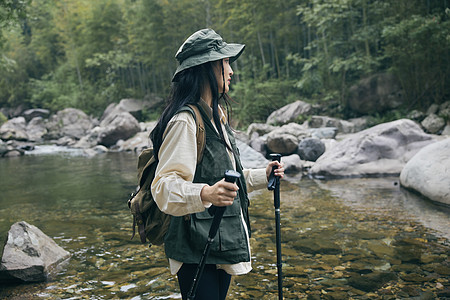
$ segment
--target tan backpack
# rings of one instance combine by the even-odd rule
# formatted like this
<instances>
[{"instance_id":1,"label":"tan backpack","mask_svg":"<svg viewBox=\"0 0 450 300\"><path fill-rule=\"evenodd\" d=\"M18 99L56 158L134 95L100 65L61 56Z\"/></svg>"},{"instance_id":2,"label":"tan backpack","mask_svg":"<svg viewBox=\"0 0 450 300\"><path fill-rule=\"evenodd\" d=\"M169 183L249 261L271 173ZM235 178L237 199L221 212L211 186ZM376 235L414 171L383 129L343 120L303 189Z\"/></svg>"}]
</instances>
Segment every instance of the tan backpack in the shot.
<instances>
[{"instance_id":1,"label":"tan backpack","mask_svg":"<svg viewBox=\"0 0 450 300\"><path fill-rule=\"evenodd\" d=\"M164 244L164 238L170 223L170 216L162 212L154 201L151 191L151 185L155 175L157 164L154 154L153 147L142 151L138 159L138 188L137 192L133 193L128 201L128 206L133 216L133 233L131 239L134 239L136 226L142 243L145 243L147 239L151 244L160 245ZM188 105L189 108L182 109L181 111L189 111L193 112L197 127L196 131L197 145L197 163L201 161L206 141L206 137L204 123L197 105Z\"/></svg>"}]
</instances>

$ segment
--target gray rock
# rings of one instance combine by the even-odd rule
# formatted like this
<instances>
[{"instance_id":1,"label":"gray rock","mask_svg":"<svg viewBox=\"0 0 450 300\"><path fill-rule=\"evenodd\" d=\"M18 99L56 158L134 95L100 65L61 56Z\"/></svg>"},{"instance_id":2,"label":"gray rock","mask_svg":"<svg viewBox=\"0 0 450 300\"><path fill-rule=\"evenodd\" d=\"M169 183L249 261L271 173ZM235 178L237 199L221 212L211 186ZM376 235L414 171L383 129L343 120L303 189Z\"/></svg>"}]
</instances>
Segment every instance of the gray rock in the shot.
<instances>
[{"instance_id":1,"label":"gray rock","mask_svg":"<svg viewBox=\"0 0 450 300\"><path fill-rule=\"evenodd\" d=\"M12 225L8 233L7 241L3 252L2 261L0 267L0 279L3 281L19 281L32 282L45 281L57 266L57 265L66 260L70 257L70 253L59 246L49 237L36 227L23 221Z\"/></svg>"},{"instance_id":2,"label":"gray rock","mask_svg":"<svg viewBox=\"0 0 450 300\"><path fill-rule=\"evenodd\" d=\"M97 145L92 148L87 149L83 149L83 155L85 156L92 157L98 155L96 154L101 154L109 152L108 148L102 145Z\"/></svg>"},{"instance_id":3,"label":"gray rock","mask_svg":"<svg viewBox=\"0 0 450 300\"><path fill-rule=\"evenodd\" d=\"M250 143L250 139L246 132L245 132L238 130L234 130L234 135L235 139L237 139L248 144Z\"/></svg>"},{"instance_id":4,"label":"gray rock","mask_svg":"<svg viewBox=\"0 0 450 300\"><path fill-rule=\"evenodd\" d=\"M4 141L0 139L0 157L4 155L3 154L7 153L9 151L8 146Z\"/></svg>"},{"instance_id":5,"label":"gray rock","mask_svg":"<svg viewBox=\"0 0 450 300\"><path fill-rule=\"evenodd\" d=\"M265 168L267 165L269 161L260 153L256 151L245 143L241 141L237 140L236 141L237 147L239 148L240 156L242 164L244 168Z\"/></svg>"},{"instance_id":6,"label":"gray rock","mask_svg":"<svg viewBox=\"0 0 450 300\"><path fill-rule=\"evenodd\" d=\"M151 101L132 99L123 99L118 103L113 103L109 105L105 110L100 120L102 121L112 115L117 115L123 112L127 112L134 116L137 120L142 118L142 114L144 110L149 110L156 105L163 101L161 98L156 97Z\"/></svg>"},{"instance_id":7,"label":"gray rock","mask_svg":"<svg viewBox=\"0 0 450 300\"><path fill-rule=\"evenodd\" d=\"M278 127L269 133L267 137L273 136L279 134L289 134L294 136L300 139L311 136L310 135L309 130L303 125L302 125L295 123L291 123Z\"/></svg>"},{"instance_id":8,"label":"gray rock","mask_svg":"<svg viewBox=\"0 0 450 300\"><path fill-rule=\"evenodd\" d=\"M32 120L32 119L36 117L40 117L44 119L49 117L50 111L46 109L28 109L23 112L22 115L26 120L28 122Z\"/></svg>"},{"instance_id":9,"label":"gray rock","mask_svg":"<svg viewBox=\"0 0 450 300\"><path fill-rule=\"evenodd\" d=\"M156 127L157 121L152 121L148 122L140 122L141 131L146 131L150 134L151 131Z\"/></svg>"},{"instance_id":10,"label":"gray rock","mask_svg":"<svg viewBox=\"0 0 450 300\"><path fill-rule=\"evenodd\" d=\"M298 148L298 154L302 160L311 161L316 161L325 151L325 145L320 139L312 138L305 138L299 143Z\"/></svg>"},{"instance_id":11,"label":"gray rock","mask_svg":"<svg viewBox=\"0 0 450 300\"><path fill-rule=\"evenodd\" d=\"M446 136L450 136L450 123L448 122L446 126L444 128L441 134L441 135Z\"/></svg>"},{"instance_id":12,"label":"gray rock","mask_svg":"<svg viewBox=\"0 0 450 300\"><path fill-rule=\"evenodd\" d=\"M283 155L288 155L293 153L297 151L299 140L297 137L290 134L284 133L280 133L282 134L269 134L267 141L267 146L268 150L275 153L279 153Z\"/></svg>"},{"instance_id":13,"label":"gray rock","mask_svg":"<svg viewBox=\"0 0 450 300\"><path fill-rule=\"evenodd\" d=\"M26 121L24 117L16 117L14 118L9 120L3 124L0 128L0 138L3 140L8 140L27 141L29 137L28 136L26 132Z\"/></svg>"},{"instance_id":14,"label":"gray rock","mask_svg":"<svg viewBox=\"0 0 450 300\"><path fill-rule=\"evenodd\" d=\"M329 149L319 158L311 169L310 174L315 177L357 177L390 175L399 175L406 162L422 148L427 145L434 142L431 135L424 133L422 129L413 121L405 119L382 124L373 127L349 136L337 143Z\"/></svg>"},{"instance_id":15,"label":"gray rock","mask_svg":"<svg viewBox=\"0 0 450 300\"><path fill-rule=\"evenodd\" d=\"M282 162L284 163L285 173L288 174L293 174L301 172L303 169L303 163L299 156L297 154L293 154L291 155L282 157Z\"/></svg>"},{"instance_id":16,"label":"gray rock","mask_svg":"<svg viewBox=\"0 0 450 300\"><path fill-rule=\"evenodd\" d=\"M436 134L444 128L446 124L444 119L434 114L429 114L421 123L426 132L433 134Z\"/></svg>"},{"instance_id":17,"label":"gray rock","mask_svg":"<svg viewBox=\"0 0 450 300\"><path fill-rule=\"evenodd\" d=\"M309 129L309 130L311 137L318 139L335 139L338 131L338 128L334 127L324 127L320 128L313 128Z\"/></svg>"},{"instance_id":18,"label":"gray rock","mask_svg":"<svg viewBox=\"0 0 450 300\"><path fill-rule=\"evenodd\" d=\"M150 138L149 137L149 132L144 131L138 133L132 137L126 140L125 141L121 140L117 142L118 150L121 151L133 151L139 153L143 150L152 147L152 142Z\"/></svg>"},{"instance_id":19,"label":"gray rock","mask_svg":"<svg viewBox=\"0 0 450 300\"><path fill-rule=\"evenodd\" d=\"M295 123L290 123L278 128L268 134L267 139L267 147L270 151L275 153L279 153L283 155L289 155L295 153L297 150L298 144L300 140L310 135L309 131L303 126Z\"/></svg>"},{"instance_id":20,"label":"gray rock","mask_svg":"<svg viewBox=\"0 0 450 300\"><path fill-rule=\"evenodd\" d=\"M307 114L310 112L312 107L311 104L299 100L289 104L271 113L267 119L266 124L284 124L294 122L298 119L300 115Z\"/></svg>"},{"instance_id":21,"label":"gray rock","mask_svg":"<svg viewBox=\"0 0 450 300\"><path fill-rule=\"evenodd\" d=\"M352 118L347 121L351 123L352 123L354 132L358 132L368 128L369 121L369 117L361 117L357 118Z\"/></svg>"},{"instance_id":22,"label":"gray rock","mask_svg":"<svg viewBox=\"0 0 450 300\"><path fill-rule=\"evenodd\" d=\"M307 123L308 127L311 128L333 127L336 127L340 133L351 133L355 132L355 125L352 123L348 121L338 119L325 116L312 116L308 122Z\"/></svg>"},{"instance_id":23,"label":"gray rock","mask_svg":"<svg viewBox=\"0 0 450 300\"><path fill-rule=\"evenodd\" d=\"M403 93L400 85L394 76L390 74L377 74L368 78L364 78L360 82L349 89L348 103L351 110L364 115L367 114L372 114L396 108L402 104L404 100L402 96Z\"/></svg>"},{"instance_id":24,"label":"gray rock","mask_svg":"<svg viewBox=\"0 0 450 300\"><path fill-rule=\"evenodd\" d=\"M267 124L261 123L251 123L247 129L247 132L246 132L249 137L252 137L254 133L256 133L260 136L267 134L274 130L278 127Z\"/></svg>"},{"instance_id":25,"label":"gray rock","mask_svg":"<svg viewBox=\"0 0 450 300\"><path fill-rule=\"evenodd\" d=\"M407 188L412 189L418 192L431 200L450 205L450 138L434 143L423 148L414 156L410 159L403 169L400 175L400 181L402 185Z\"/></svg>"},{"instance_id":26,"label":"gray rock","mask_svg":"<svg viewBox=\"0 0 450 300\"><path fill-rule=\"evenodd\" d=\"M45 124L45 120L41 117L36 117L29 121L29 122L26 127L26 131L29 138L29 141L38 142L42 141L43 140L43 136L48 132Z\"/></svg>"},{"instance_id":27,"label":"gray rock","mask_svg":"<svg viewBox=\"0 0 450 300\"><path fill-rule=\"evenodd\" d=\"M67 108L50 117L46 125L48 132L44 137L46 139L58 139L62 137L69 137L78 140L85 136L92 127L93 129L93 120L87 116L84 112L78 109L71 108Z\"/></svg>"},{"instance_id":28,"label":"gray rock","mask_svg":"<svg viewBox=\"0 0 450 300\"><path fill-rule=\"evenodd\" d=\"M426 114L422 112L417 110L412 110L414 111L409 112L406 117L409 119L413 120L417 122L421 122L426 116Z\"/></svg>"},{"instance_id":29,"label":"gray rock","mask_svg":"<svg viewBox=\"0 0 450 300\"><path fill-rule=\"evenodd\" d=\"M122 112L117 115L109 115L108 117L101 121L100 126L101 128L99 133L97 143L109 147L114 145L120 140L125 140L133 136L140 131L140 126L138 122L130 113L126 112Z\"/></svg>"},{"instance_id":30,"label":"gray rock","mask_svg":"<svg viewBox=\"0 0 450 300\"><path fill-rule=\"evenodd\" d=\"M256 132L256 137L251 138L249 142L249 146L256 150L256 151L260 153L264 156L266 156L267 152L267 149L266 145L267 141L267 135L261 136L257 136Z\"/></svg>"}]
</instances>

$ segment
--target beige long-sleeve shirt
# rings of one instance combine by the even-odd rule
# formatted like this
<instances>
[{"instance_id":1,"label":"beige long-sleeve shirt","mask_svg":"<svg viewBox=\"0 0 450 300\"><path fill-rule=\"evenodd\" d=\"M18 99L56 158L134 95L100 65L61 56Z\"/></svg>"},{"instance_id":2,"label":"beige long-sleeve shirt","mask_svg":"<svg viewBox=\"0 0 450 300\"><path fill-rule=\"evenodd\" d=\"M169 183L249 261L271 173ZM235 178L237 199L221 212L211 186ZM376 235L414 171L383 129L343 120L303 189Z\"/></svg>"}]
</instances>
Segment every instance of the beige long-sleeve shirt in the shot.
<instances>
[{"instance_id":1,"label":"beige long-sleeve shirt","mask_svg":"<svg viewBox=\"0 0 450 300\"><path fill-rule=\"evenodd\" d=\"M204 211L206 206L202 201L200 195L202 189L206 184L192 182L195 173L196 167L197 148L196 143L196 124L192 115L188 112L182 112L173 117L170 121L165 132L164 138L159 151L159 161L155 174L155 178L152 183L151 190L155 200L161 211L174 216L181 216ZM245 169L244 174L249 192L252 190L262 188L267 185L267 181L265 169ZM243 262L238 264L226 265L217 265L218 268L223 269L228 273L232 275L239 275L248 273L251 269L251 262ZM176 274L181 266L181 262L169 259L170 268L172 274ZM246 223L242 216L243 225L247 236L247 241L249 241ZM233 154L229 153L233 165L235 165ZM225 127L223 131L226 136ZM225 137L229 143L228 137Z\"/></svg>"}]
</instances>

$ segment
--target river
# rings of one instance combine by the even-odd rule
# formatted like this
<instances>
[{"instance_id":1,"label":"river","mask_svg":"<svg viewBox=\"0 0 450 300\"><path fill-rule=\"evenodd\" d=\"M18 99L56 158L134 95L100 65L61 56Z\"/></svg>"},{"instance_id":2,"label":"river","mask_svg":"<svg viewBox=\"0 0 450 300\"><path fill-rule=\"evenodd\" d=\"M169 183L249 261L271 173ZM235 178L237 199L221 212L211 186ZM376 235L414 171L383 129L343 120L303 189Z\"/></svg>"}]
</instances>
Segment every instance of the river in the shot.
<instances>
[{"instance_id":1,"label":"river","mask_svg":"<svg viewBox=\"0 0 450 300\"><path fill-rule=\"evenodd\" d=\"M400 188L396 178L362 179L319 181L308 179L286 178L281 185L281 209L284 295L286 299L393 299L417 297L424 300L449 297L450 262L449 258L450 212ZM131 242L131 220L126 201L136 182L136 155L129 153L109 153L87 158L73 149L55 154L54 149L40 148L39 154L0 159L0 245L4 244L7 232L13 223L23 220L38 227L73 255L68 263L46 282L11 286L0 286L0 298L19 299L180 299L176 279L168 270L168 265L161 247L141 245L137 238ZM248 275L233 277L228 299L277 299L276 260L273 199L270 191L252 192L250 209L253 234L251 239L254 270Z\"/></svg>"}]
</instances>

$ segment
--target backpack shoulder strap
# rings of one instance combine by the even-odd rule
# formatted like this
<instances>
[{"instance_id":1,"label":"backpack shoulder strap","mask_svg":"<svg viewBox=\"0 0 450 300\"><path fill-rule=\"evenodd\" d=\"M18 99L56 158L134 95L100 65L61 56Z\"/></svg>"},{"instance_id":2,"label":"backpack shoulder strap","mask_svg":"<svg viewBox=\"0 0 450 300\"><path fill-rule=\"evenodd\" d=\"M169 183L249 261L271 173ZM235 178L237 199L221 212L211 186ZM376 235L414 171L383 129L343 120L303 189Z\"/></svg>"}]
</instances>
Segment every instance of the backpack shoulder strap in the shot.
<instances>
[{"instance_id":1,"label":"backpack shoulder strap","mask_svg":"<svg viewBox=\"0 0 450 300\"><path fill-rule=\"evenodd\" d=\"M188 104L187 106L191 109L186 110L191 111L196 122L196 128L197 150L197 164L201 161L205 147L206 143L206 134L205 129L204 122L198 107L197 106L192 104Z\"/></svg>"}]
</instances>

